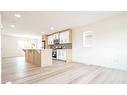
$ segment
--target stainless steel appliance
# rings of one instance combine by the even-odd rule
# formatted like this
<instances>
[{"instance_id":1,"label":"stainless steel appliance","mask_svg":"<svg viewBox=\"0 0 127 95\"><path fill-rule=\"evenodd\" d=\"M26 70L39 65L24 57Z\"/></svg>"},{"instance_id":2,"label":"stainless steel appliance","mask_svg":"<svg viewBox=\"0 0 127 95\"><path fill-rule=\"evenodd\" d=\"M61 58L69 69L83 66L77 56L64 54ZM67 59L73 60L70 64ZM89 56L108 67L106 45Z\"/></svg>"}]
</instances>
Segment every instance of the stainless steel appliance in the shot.
<instances>
[{"instance_id":1,"label":"stainless steel appliance","mask_svg":"<svg viewBox=\"0 0 127 95\"><path fill-rule=\"evenodd\" d=\"M54 44L59 44L59 39L54 39Z\"/></svg>"},{"instance_id":2,"label":"stainless steel appliance","mask_svg":"<svg viewBox=\"0 0 127 95\"><path fill-rule=\"evenodd\" d=\"M55 49L53 49L52 54L53 59L57 59L57 50Z\"/></svg>"}]
</instances>

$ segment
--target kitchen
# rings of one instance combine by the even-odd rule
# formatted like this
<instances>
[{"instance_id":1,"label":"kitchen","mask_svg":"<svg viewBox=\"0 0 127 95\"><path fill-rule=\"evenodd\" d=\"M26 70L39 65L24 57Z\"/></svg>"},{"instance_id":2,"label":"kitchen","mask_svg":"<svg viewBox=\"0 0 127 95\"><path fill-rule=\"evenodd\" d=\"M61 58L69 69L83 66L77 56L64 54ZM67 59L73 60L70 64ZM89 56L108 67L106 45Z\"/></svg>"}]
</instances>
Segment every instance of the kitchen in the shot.
<instances>
[{"instance_id":1,"label":"kitchen","mask_svg":"<svg viewBox=\"0 0 127 95\"><path fill-rule=\"evenodd\" d=\"M25 58L28 63L31 63L36 64L43 67L44 66L48 66L53 64L53 61L55 64L54 60L57 61L57 60L62 61L64 61L68 63L72 62L72 30L70 29L65 29L67 30L63 30L61 31L55 32L51 34L46 35L42 35L42 45L43 49L39 49L33 48L30 49L26 48L28 49L23 49L25 53Z\"/></svg>"}]
</instances>

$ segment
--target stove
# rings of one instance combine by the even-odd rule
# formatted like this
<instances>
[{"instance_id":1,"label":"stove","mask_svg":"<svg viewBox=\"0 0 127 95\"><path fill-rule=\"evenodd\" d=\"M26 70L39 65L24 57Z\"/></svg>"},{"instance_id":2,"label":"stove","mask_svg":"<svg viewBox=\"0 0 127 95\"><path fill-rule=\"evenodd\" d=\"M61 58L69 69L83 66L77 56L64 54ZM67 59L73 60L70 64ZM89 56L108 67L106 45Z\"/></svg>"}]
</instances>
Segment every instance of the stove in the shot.
<instances>
[{"instance_id":1,"label":"stove","mask_svg":"<svg viewBox=\"0 0 127 95\"><path fill-rule=\"evenodd\" d=\"M52 53L52 57L53 59L57 59L57 50L55 49L53 49Z\"/></svg>"}]
</instances>

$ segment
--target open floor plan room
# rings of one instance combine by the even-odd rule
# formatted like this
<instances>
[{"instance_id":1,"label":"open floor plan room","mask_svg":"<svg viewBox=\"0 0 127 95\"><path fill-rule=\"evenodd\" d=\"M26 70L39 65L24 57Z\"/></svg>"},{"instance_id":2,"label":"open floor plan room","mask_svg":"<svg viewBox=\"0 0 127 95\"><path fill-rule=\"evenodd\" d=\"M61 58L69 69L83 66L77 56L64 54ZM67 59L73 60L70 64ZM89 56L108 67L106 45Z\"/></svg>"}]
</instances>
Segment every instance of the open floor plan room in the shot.
<instances>
[{"instance_id":1,"label":"open floor plan room","mask_svg":"<svg viewBox=\"0 0 127 95\"><path fill-rule=\"evenodd\" d=\"M1 39L2 49L1 47L2 53L2 83L5 84L66 84L127 84L127 12L123 11L63 11L4 11L0 13L0 18L1 16L0 29L2 34Z\"/></svg>"}]
</instances>

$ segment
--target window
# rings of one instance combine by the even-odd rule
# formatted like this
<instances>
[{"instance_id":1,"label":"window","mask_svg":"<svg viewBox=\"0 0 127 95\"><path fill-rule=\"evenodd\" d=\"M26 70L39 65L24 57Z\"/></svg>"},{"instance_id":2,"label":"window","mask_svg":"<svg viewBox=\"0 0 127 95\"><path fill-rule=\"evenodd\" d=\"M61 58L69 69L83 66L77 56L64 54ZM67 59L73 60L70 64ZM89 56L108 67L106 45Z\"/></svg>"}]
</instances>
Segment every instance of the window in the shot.
<instances>
[{"instance_id":1,"label":"window","mask_svg":"<svg viewBox=\"0 0 127 95\"><path fill-rule=\"evenodd\" d=\"M93 35L92 31L85 31L87 32L83 32L83 47L91 47L92 45Z\"/></svg>"},{"instance_id":2,"label":"window","mask_svg":"<svg viewBox=\"0 0 127 95\"><path fill-rule=\"evenodd\" d=\"M25 41L21 40L18 40L18 49L29 48L36 48L36 42L29 40Z\"/></svg>"},{"instance_id":3,"label":"window","mask_svg":"<svg viewBox=\"0 0 127 95\"><path fill-rule=\"evenodd\" d=\"M25 44L24 41L20 40L18 42L18 48L24 48Z\"/></svg>"}]
</instances>

